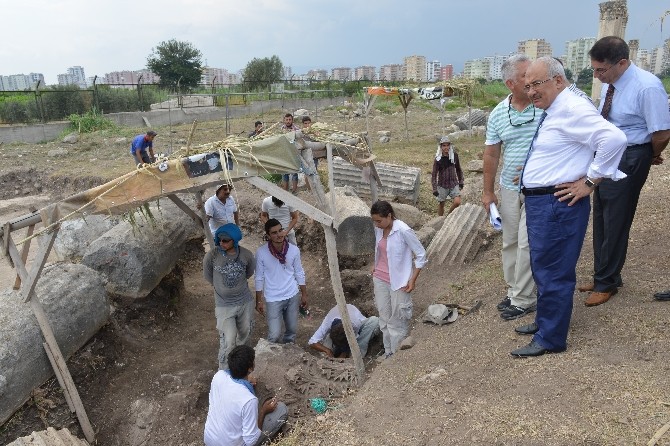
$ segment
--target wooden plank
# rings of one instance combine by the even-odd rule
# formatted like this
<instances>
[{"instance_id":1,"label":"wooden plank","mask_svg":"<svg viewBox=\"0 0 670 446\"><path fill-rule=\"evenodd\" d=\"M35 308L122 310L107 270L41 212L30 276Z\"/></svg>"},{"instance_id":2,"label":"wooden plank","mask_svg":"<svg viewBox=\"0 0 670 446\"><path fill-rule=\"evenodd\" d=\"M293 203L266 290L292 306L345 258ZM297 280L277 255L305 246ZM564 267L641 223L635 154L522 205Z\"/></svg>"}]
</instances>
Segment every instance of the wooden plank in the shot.
<instances>
[{"instance_id":1,"label":"wooden plank","mask_svg":"<svg viewBox=\"0 0 670 446\"><path fill-rule=\"evenodd\" d=\"M334 181L333 154L332 145L330 143L326 144L327 154L328 180L328 184L330 195L330 214L334 217L336 210L335 200Z\"/></svg>"},{"instance_id":2,"label":"wooden plank","mask_svg":"<svg viewBox=\"0 0 670 446\"><path fill-rule=\"evenodd\" d=\"M28 302L31 298L42 271L45 265L56 238L60 226L56 226L51 232L46 235L46 239L40 248L33 262L33 267L31 268L29 281L24 282L24 286L22 291L24 302Z\"/></svg>"},{"instance_id":3,"label":"wooden plank","mask_svg":"<svg viewBox=\"0 0 670 446\"><path fill-rule=\"evenodd\" d=\"M178 197L174 194L169 194L168 197L170 200L182 210L198 224L204 227L204 224L200 216L195 213L191 208Z\"/></svg>"},{"instance_id":4,"label":"wooden plank","mask_svg":"<svg viewBox=\"0 0 670 446\"><path fill-rule=\"evenodd\" d=\"M359 385L363 384L365 376L365 367L349 315L347 310L345 298L342 285L337 254L336 241L335 233L332 227L323 226L326 243L328 263L334 294L350 348L356 371Z\"/></svg>"},{"instance_id":5,"label":"wooden plank","mask_svg":"<svg viewBox=\"0 0 670 446\"><path fill-rule=\"evenodd\" d=\"M56 374L60 373L62 381L65 386L63 390L69 393L71 401L74 407L83 432L88 442L94 445L95 435L77 390L67 366L64 358L59 348L47 316L38 299L31 299L30 304L55 363L54 370Z\"/></svg>"},{"instance_id":6,"label":"wooden plank","mask_svg":"<svg viewBox=\"0 0 670 446\"><path fill-rule=\"evenodd\" d=\"M29 225L26 236L29 239L22 245L21 258L25 266L27 260L32 239L30 239L34 232L35 225ZM13 288L14 290L18 290L22 284L20 276L17 274Z\"/></svg>"},{"instance_id":7,"label":"wooden plank","mask_svg":"<svg viewBox=\"0 0 670 446\"><path fill-rule=\"evenodd\" d=\"M320 210L299 199L289 192L268 181L261 177L249 177L244 179L249 183L270 194L278 198L302 213L303 214L327 226L332 227L334 219L327 214Z\"/></svg>"},{"instance_id":8,"label":"wooden plank","mask_svg":"<svg viewBox=\"0 0 670 446\"><path fill-rule=\"evenodd\" d=\"M31 277L26 268L24 263L22 262L21 257L10 235L7 238L8 246L8 250L10 258L22 282L26 283L30 281Z\"/></svg>"},{"instance_id":9,"label":"wooden plank","mask_svg":"<svg viewBox=\"0 0 670 446\"><path fill-rule=\"evenodd\" d=\"M71 413L74 413L76 410L69 393L66 389L66 386L55 359L54 355L49 346L50 345L45 342L44 341L43 346L50 362L55 372L57 379L65 397L68 406Z\"/></svg>"},{"instance_id":10,"label":"wooden plank","mask_svg":"<svg viewBox=\"0 0 670 446\"><path fill-rule=\"evenodd\" d=\"M11 223L7 222L3 227L3 253L8 254L9 252L9 244L11 229Z\"/></svg>"},{"instance_id":11,"label":"wooden plank","mask_svg":"<svg viewBox=\"0 0 670 446\"><path fill-rule=\"evenodd\" d=\"M195 192L195 195L197 206L200 212L200 217L203 223L203 229L205 237L209 244L211 249L215 249L215 243L213 237L213 235L210 230L207 217L205 213L203 202L203 191L201 190Z\"/></svg>"}]
</instances>

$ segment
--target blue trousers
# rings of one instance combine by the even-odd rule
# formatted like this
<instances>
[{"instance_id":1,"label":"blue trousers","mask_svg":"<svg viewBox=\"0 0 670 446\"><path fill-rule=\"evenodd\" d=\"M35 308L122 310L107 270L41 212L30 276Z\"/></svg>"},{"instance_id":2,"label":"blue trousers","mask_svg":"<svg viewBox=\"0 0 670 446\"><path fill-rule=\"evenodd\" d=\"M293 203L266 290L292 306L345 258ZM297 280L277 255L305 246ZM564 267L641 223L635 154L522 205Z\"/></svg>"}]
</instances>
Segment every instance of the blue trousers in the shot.
<instances>
[{"instance_id":1,"label":"blue trousers","mask_svg":"<svg viewBox=\"0 0 670 446\"><path fill-rule=\"evenodd\" d=\"M298 316L301 297L301 293L299 292L291 298L274 302L266 302L265 308L268 327L268 341L274 343L291 343L295 342L298 324ZM281 337L282 321L285 329L283 337Z\"/></svg>"},{"instance_id":2,"label":"blue trousers","mask_svg":"<svg viewBox=\"0 0 670 446\"><path fill-rule=\"evenodd\" d=\"M530 252L531 268L538 292L536 319L539 330L534 336L534 341L551 351L564 351L567 346L567 337L573 305L573 297L576 284L576 267L586 232L590 211L590 197L585 197L572 206L567 205L568 201L562 202L552 195L526 196L526 220Z\"/></svg>"}]
</instances>

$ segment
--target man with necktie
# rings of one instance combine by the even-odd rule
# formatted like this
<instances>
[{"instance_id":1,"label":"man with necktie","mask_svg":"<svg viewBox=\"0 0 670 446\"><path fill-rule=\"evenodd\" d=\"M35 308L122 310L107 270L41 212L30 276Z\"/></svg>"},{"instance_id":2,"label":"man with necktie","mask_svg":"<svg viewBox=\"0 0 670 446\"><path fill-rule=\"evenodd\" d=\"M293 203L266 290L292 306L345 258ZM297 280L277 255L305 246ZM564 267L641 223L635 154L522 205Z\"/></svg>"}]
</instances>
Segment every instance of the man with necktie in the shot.
<instances>
[{"instance_id":1,"label":"man with necktie","mask_svg":"<svg viewBox=\"0 0 670 446\"><path fill-rule=\"evenodd\" d=\"M597 41L589 52L594 76L603 82L601 97L605 97L600 106L601 115L625 133L628 145L617 168L628 176L620 181L603 180L595 190L593 202L593 236L594 268L593 281L578 286L581 292L590 291L589 295L585 301L585 306L595 306L607 302L623 284L621 274L626 258L629 236L641 189L645 183L652 164L662 164L661 154L670 139L670 113L668 109L668 96L660 80L654 75L634 65L629 59L629 48L625 41L616 36L608 36Z\"/></svg>"},{"instance_id":2,"label":"man with necktie","mask_svg":"<svg viewBox=\"0 0 670 446\"><path fill-rule=\"evenodd\" d=\"M551 57L540 57L526 71L525 88L535 107L545 110L540 118L538 130L532 141L527 160L521 173L520 182L525 199L527 228L530 250L531 268L538 291L537 309L535 322L515 329L519 334L534 334L531 343L510 353L515 357L540 356L548 352L561 352L567 348L567 336L571 318L573 297L576 283L576 267L589 220L590 208L589 197L595 186L606 178L617 181L626 176L616 168L627 144L625 134L602 117L592 105L567 89L568 83L562 65Z\"/></svg>"}]
</instances>

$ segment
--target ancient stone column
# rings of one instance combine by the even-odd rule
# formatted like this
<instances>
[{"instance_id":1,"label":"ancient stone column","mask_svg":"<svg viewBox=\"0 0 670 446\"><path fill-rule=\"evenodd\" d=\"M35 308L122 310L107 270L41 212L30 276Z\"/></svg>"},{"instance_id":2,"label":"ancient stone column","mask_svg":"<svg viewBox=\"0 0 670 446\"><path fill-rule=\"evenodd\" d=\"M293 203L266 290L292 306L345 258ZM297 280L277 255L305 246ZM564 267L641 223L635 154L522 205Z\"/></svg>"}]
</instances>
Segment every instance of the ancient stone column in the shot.
<instances>
[{"instance_id":1,"label":"ancient stone column","mask_svg":"<svg viewBox=\"0 0 670 446\"><path fill-rule=\"evenodd\" d=\"M599 4L600 12L598 39L608 36L616 36L624 39L628 18L627 4L626 0L615 0L604 2ZM600 100L602 82L594 77L592 87L592 99L597 105Z\"/></svg>"}]
</instances>

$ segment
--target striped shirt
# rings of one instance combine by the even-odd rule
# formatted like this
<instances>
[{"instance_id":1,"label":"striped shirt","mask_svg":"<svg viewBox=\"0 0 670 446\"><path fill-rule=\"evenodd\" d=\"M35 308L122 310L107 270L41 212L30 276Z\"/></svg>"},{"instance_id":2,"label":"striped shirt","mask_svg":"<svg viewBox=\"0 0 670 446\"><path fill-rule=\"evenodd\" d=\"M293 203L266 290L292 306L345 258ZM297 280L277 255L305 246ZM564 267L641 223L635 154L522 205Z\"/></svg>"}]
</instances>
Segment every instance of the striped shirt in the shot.
<instances>
[{"instance_id":1,"label":"striped shirt","mask_svg":"<svg viewBox=\"0 0 670 446\"><path fill-rule=\"evenodd\" d=\"M585 99L590 103L593 105L593 103L591 99L585 92L578 88L576 84L572 82L572 84L568 86L568 90L581 97Z\"/></svg>"},{"instance_id":2,"label":"striped shirt","mask_svg":"<svg viewBox=\"0 0 670 446\"><path fill-rule=\"evenodd\" d=\"M500 176L500 185L506 189L518 191L519 186L514 184L513 179L521 173L517 168L523 166L540 118L543 110L535 107L531 104L520 112L510 105L511 94L506 99L499 103L490 113L487 125L485 145L495 145L502 142L503 164ZM526 123L526 124L516 126L511 123L517 124Z\"/></svg>"}]
</instances>

